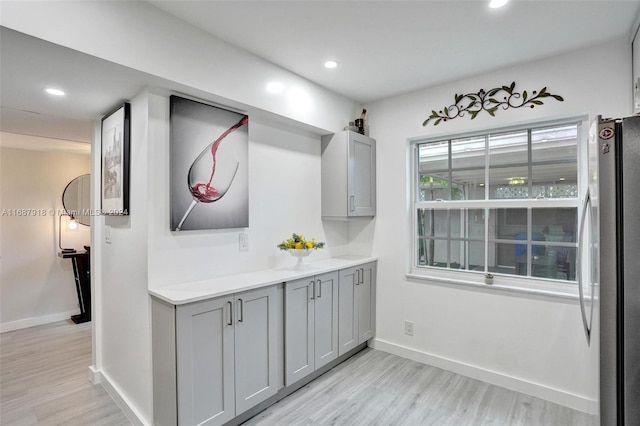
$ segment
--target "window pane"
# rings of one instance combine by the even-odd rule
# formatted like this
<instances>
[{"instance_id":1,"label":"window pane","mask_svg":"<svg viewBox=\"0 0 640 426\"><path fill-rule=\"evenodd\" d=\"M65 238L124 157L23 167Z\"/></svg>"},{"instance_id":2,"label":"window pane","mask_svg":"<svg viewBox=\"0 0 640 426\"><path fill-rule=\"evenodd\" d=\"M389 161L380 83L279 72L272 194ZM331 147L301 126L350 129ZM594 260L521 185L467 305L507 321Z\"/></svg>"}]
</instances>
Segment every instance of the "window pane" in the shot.
<instances>
[{"instance_id":1,"label":"window pane","mask_svg":"<svg viewBox=\"0 0 640 426\"><path fill-rule=\"evenodd\" d=\"M449 269L463 269L471 271L484 271L484 242L480 241L454 240L451 240L449 247Z\"/></svg>"},{"instance_id":2,"label":"window pane","mask_svg":"<svg viewBox=\"0 0 640 426\"><path fill-rule=\"evenodd\" d=\"M493 168L489 169L489 179L490 189L489 194L491 199L516 199L529 198L528 177L528 165Z\"/></svg>"},{"instance_id":3,"label":"window pane","mask_svg":"<svg viewBox=\"0 0 640 426\"><path fill-rule=\"evenodd\" d=\"M485 163L485 137L476 137L472 138L451 140L452 169L468 168L479 168L484 169Z\"/></svg>"},{"instance_id":4,"label":"window pane","mask_svg":"<svg viewBox=\"0 0 640 426\"><path fill-rule=\"evenodd\" d=\"M448 242L447 240L425 239L418 239L418 257L417 261L419 266L433 266L447 268L447 250Z\"/></svg>"},{"instance_id":5,"label":"window pane","mask_svg":"<svg viewBox=\"0 0 640 426\"><path fill-rule=\"evenodd\" d=\"M451 238L464 238L466 229L466 219L465 214L466 210L457 209L453 209L449 211L450 219L450 233Z\"/></svg>"},{"instance_id":6,"label":"window pane","mask_svg":"<svg viewBox=\"0 0 640 426\"><path fill-rule=\"evenodd\" d=\"M431 143L418 145L418 163L419 187L418 198L423 201L441 199L446 200L450 199L449 180L449 141L439 141Z\"/></svg>"},{"instance_id":7,"label":"window pane","mask_svg":"<svg viewBox=\"0 0 640 426\"><path fill-rule=\"evenodd\" d=\"M527 240L527 209L521 208L515 209L489 209L489 240L499 239L508 240Z\"/></svg>"},{"instance_id":8,"label":"window pane","mask_svg":"<svg viewBox=\"0 0 640 426\"><path fill-rule=\"evenodd\" d=\"M485 271L485 245L483 241L468 241L468 270Z\"/></svg>"},{"instance_id":9,"label":"window pane","mask_svg":"<svg viewBox=\"0 0 640 426\"><path fill-rule=\"evenodd\" d=\"M577 139L578 129L577 125L573 125L542 129L536 129L531 131L532 149L532 197L553 198L574 198L578 197L577 184Z\"/></svg>"},{"instance_id":10,"label":"window pane","mask_svg":"<svg viewBox=\"0 0 640 426\"><path fill-rule=\"evenodd\" d=\"M515 252L515 244L501 243L491 243L487 246L489 251L488 256L489 260L488 271L492 272L508 274L516 274L523 271L516 269ZM526 274L526 260L525 262L523 275Z\"/></svg>"},{"instance_id":11,"label":"window pane","mask_svg":"<svg viewBox=\"0 0 640 426\"><path fill-rule=\"evenodd\" d=\"M542 129L536 129L531 131L532 145L532 162L549 161L557 162L560 161L566 161L575 162L577 158L577 125L566 126Z\"/></svg>"},{"instance_id":12,"label":"window pane","mask_svg":"<svg viewBox=\"0 0 640 426\"><path fill-rule=\"evenodd\" d=\"M449 141L439 141L437 142L432 142L424 144L420 144L418 148L419 156L420 173L448 170L449 166Z\"/></svg>"},{"instance_id":13,"label":"window pane","mask_svg":"<svg viewBox=\"0 0 640 426\"><path fill-rule=\"evenodd\" d=\"M532 190L532 198L578 198L578 191L577 184L566 183L558 183L560 184L544 185L538 184L534 184Z\"/></svg>"},{"instance_id":14,"label":"window pane","mask_svg":"<svg viewBox=\"0 0 640 426\"><path fill-rule=\"evenodd\" d=\"M458 240L452 240L450 243L450 269L466 269L466 263L465 242Z\"/></svg>"},{"instance_id":15,"label":"window pane","mask_svg":"<svg viewBox=\"0 0 640 426\"><path fill-rule=\"evenodd\" d=\"M480 200L485 198L485 189L484 185L485 177L485 170L484 167L481 169L453 170L452 173L452 179L455 183L453 188L452 199L457 200Z\"/></svg>"},{"instance_id":16,"label":"window pane","mask_svg":"<svg viewBox=\"0 0 640 426\"><path fill-rule=\"evenodd\" d=\"M453 190L451 196L452 200L480 200L484 199L484 190L485 150L485 138L483 136L464 139L455 139L451 141L451 156L452 180L457 184L458 188Z\"/></svg>"},{"instance_id":17,"label":"window pane","mask_svg":"<svg viewBox=\"0 0 640 426\"><path fill-rule=\"evenodd\" d=\"M417 229L419 238L428 237L440 237L445 238L447 237L448 223L448 215L446 210L424 209L418 209L417 220Z\"/></svg>"},{"instance_id":18,"label":"window pane","mask_svg":"<svg viewBox=\"0 0 640 426\"><path fill-rule=\"evenodd\" d=\"M448 175L448 171L439 174L423 175L419 175L419 192L418 196L421 201L430 201L439 199L446 200L450 200L450 195Z\"/></svg>"},{"instance_id":19,"label":"window pane","mask_svg":"<svg viewBox=\"0 0 640 426\"><path fill-rule=\"evenodd\" d=\"M564 163L536 165L532 165L532 189L534 198L577 198L577 164L575 163Z\"/></svg>"},{"instance_id":20,"label":"window pane","mask_svg":"<svg viewBox=\"0 0 640 426\"><path fill-rule=\"evenodd\" d=\"M501 165L507 165L528 164L528 136L526 131L519 132L509 133L493 135L489 135L490 167Z\"/></svg>"},{"instance_id":21,"label":"window pane","mask_svg":"<svg viewBox=\"0 0 640 426\"><path fill-rule=\"evenodd\" d=\"M480 271L484 271L484 242L479 241L453 240L450 243L450 269L460 269Z\"/></svg>"},{"instance_id":22,"label":"window pane","mask_svg":"<svg viewBox=\"0 0 640 426\"><path fill-rule=\"evenodd\" d=\"M544 235L544 241L561 242L576 242L577 228L577 208L534 208L532 211L532 231L535 233L540 233Z\"/></svg>"},{"instance_id":23,"label":"window pane","mask_svg":"<svg viewBox=\"0 0 640 426\"><path fill-rule=\"evenodd\" d=\"M417 266L427 266L429 257L430 249L430 240L425 239L423 238L419 238L417 244Z\"/></svg>"},{"instance_id":24,"label":"window pane","mask_svg":"<svg viewBox=\"0 0 640 426\"><path fill-rule=\"evenodd\" d=\"M554 276L548 278L551 278L574 281L576 280L576 263L577 247L551 246L548 250L549 255L555 257L556 267Z\"/></svg>"},{"instance_id":25,"label":"window pane","mask_svg":"<svg viewBox=\"0 0 640 426\"><path fill-rule=\"evenodd\" d=\"M483 241L485 237L485 209L467 209L468 215L468 238ZM484 247L482 251L484 252Z\"/></svg>"},{"instance_id":26,"label":"window pane","mask_svg":"<svg viewBox=\"0 0 640 426\"><path fill-rule=\"evenodd\" d=\"M531 276L554 279L575 280L576 254L576 247L552 246L538 246L534 245L532 250L534 254L531 257Z\"/></svg>"},{"instance_id":27,"label":"window pane","mask_svg":"<svg viewBox=\"0 0 640 426\"><path fill-rule=\"evenodd\" d=\"M485 226L484 215L484 209L451 209L449 212L450 234L450 238L467 239L484 240L484 230Z\"/></svg>"}]
</instances>

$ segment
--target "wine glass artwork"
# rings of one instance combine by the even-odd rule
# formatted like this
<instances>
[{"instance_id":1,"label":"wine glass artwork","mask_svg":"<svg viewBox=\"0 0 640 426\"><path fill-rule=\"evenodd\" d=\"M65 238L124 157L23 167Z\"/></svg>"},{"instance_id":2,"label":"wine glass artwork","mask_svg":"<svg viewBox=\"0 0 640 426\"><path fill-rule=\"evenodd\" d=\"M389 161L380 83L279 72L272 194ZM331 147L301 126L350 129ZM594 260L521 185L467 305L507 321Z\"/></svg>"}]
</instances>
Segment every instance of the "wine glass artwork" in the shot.
<instances>
[{"instance_id":1,"label":"wine glass artwork","mask_svg":"<svg viewBox=\"0 0 640 426\"><path fill-rule=\"evenodd\" d=\"M196 157L189 170L187 178L188 187L193 199L182 218L174 231L180 231L185 221L195 206L199 203L211 203L220 200L227 192L231 186L235 177L240 163L236 159L230 158L217 158L218 149L221 143L228 135L244 125L248 123L248 117L244 116L240 121L228 129L209 145Z\"/></svg>"}]
</instances>

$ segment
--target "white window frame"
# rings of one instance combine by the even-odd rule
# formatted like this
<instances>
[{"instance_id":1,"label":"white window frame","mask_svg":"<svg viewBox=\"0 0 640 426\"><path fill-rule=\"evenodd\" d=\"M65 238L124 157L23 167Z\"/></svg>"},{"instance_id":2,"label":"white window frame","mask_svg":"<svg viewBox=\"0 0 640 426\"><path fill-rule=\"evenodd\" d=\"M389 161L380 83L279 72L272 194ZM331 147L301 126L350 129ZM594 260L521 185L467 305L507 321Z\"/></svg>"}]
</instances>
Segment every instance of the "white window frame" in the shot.
<instances>
[{"instance_id":1,"label":"white window frame","mask_svg":"<svg viewBox=\"0 0 640 426\"><path fill-rule=\"evenodd\" d=\"M458 133L446 133L430 136L408 138L408 203L410 207L410 257L406 277L411 280L488 288L574 299L578 297L578 284L574 282L539 277L495 274L492 285L485 284L485 271L460 270L417 265L418 252L417 235L417 215L420 208L449 210L450 209L485 209L485 214L489 209L506 208L528 208L550 208L572 207L578 210L577 226L579 230L581 225L580 212L588 186L587 148L588 138L588 116L572 116L550 120L525 122L510 126L481 129L472 132ZM428 201L424 202L418 201L418 146L425 143L512 132L548 127L561 126L571 124L578 124L577 143L577 175L578 197L574 199L502 199ZM485 226L485 245L488 238L489 229ZM577 268L585 268L578 259ZM577 241L577 253L580 253L579 245L581 241Z\"/></svg>"}]
</instances>

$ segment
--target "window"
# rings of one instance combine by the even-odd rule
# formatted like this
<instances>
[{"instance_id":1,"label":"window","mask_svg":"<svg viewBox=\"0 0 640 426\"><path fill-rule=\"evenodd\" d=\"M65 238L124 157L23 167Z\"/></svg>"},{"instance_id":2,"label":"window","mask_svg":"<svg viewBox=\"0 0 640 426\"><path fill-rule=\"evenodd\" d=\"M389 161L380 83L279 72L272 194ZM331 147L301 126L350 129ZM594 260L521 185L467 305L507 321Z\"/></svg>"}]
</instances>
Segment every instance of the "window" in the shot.
<instances>
[{"instance_id":1,"label":"window","mask_svg":"<svg viewBox=\"0 0 640 426\"><path fill-rule=\"evenodd\" d=\"M414 271L429 269L451 270L545 279L575 284L578 246L579 174L578 170L580 122L573 122L467 136L415 141L414 147L413 202L414 244Z\"/></svg>"}]
</instances>

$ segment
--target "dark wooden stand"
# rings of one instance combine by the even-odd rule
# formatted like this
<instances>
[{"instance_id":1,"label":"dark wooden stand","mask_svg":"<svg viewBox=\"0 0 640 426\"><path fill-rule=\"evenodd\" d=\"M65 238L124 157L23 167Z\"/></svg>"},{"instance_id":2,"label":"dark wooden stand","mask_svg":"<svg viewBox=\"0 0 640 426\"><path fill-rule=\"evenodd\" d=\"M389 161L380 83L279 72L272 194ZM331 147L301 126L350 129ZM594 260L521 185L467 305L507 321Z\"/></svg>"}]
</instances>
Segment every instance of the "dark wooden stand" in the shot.
<instances>
[{"instance_id":1,"label":"dark wooden stand","mask_svg":"<svg viewBox=\"0 0 640 426\"><path fill-rule=\"evenodd\" d=\"M76 324L91 321L91 298L90 275L90 255L89 250L82 252L75 252L71 253L61 252L57 255L62 258L68 258L72 260L73 270L74 270L75 282L80 309L80 314L71 316L71 320Z\"/></svg>"}]
</instances>

